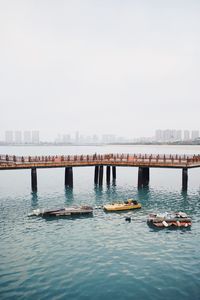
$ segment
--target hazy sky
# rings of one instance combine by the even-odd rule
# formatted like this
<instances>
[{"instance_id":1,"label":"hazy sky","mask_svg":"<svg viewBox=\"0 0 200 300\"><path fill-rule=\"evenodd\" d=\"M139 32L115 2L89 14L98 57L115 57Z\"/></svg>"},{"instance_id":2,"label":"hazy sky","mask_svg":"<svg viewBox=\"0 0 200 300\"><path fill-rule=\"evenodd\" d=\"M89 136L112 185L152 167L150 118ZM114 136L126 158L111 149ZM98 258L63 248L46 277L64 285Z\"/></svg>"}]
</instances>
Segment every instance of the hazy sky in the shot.
<instances>
[{"instance_id":1,"label":"hazy sky","mask_svg":"<svg viewBox=\"0 0 200 300\"><path fill-rule=\"evenodd\" d=\"M182 129L200 129L200 4L199 0L82 0L0 0L0 105L1 109L0 124L0 134L3 138L5 130L41 130L41 135L54 136L58 133L73 133L78 130L84 134L97 134L112 133L125 136L151 136L157 128L165 129L169 128Z\"/></svg>"}]
</instances>

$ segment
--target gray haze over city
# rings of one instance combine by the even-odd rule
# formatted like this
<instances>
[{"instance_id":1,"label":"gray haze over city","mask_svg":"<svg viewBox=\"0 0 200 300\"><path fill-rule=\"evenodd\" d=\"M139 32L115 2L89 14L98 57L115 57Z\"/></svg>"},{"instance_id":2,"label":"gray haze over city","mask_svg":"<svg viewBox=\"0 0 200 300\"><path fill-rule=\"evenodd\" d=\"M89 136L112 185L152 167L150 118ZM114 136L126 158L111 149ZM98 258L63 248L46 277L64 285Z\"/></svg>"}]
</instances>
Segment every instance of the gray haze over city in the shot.
<instances>
[{"instance_id":1,"label":"gray haze over city","mask_svg":"<svg viewBox=\"0 0 200 300\"><path fill-rule=\"evenodd\" d=\"M200 65L200 0L169 0L165 1L157 0L125 1L111 0L102 1L50 0L0 0L0 103L1 107L0 130L0 140L4 140L4 135L6 130L21 131L40 131L41 138L52 141L59 134L70 134L75 136L77 131L81 134L88 135L114 134L119 136L130 137L153 136L156 129L195 130L200 130L199 114L200 110L199 91Z\"/></svg>"}]
</instances>

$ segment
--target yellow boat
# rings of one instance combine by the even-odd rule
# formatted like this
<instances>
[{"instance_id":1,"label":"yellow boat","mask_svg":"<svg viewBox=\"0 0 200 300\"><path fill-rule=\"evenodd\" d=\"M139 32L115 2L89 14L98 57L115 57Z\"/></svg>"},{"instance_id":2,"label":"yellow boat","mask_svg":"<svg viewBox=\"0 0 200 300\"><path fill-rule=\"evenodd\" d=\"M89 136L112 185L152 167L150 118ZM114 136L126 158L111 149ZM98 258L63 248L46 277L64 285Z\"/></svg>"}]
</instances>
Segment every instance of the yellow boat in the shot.
<instances>
[{"instance_id":1,"label":"yellow boat","mask_svg":"<svg viewBox=\"0 0 200 300\"><path fill-rule=\"evenodd\" d=\"M141 208L141 204L137 202L138 201L132 199L128 199L128 200L122 203L115 203L107 205L105 205L103 206L104 210L108 212L123 211L137 209Z\"/></svg>"}]
</instances>

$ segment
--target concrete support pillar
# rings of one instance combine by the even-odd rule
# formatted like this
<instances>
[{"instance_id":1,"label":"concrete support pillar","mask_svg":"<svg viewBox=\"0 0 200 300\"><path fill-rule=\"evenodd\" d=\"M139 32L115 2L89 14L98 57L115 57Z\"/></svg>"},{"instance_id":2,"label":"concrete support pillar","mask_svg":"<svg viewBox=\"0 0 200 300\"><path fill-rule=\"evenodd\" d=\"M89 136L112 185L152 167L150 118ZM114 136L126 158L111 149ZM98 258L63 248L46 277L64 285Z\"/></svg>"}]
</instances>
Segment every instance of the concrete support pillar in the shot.
<instances>
[{"instance_id":1,"label":"concrete support pillar","mask_svg":"<svg viewBox=\"0 0 200 300\"><path fill-rule=\"evenodd\" d=\"M35 191L37 191L37 169L36 168L32 168L31 171L31 185L33 193Z\"/></svg>"},{"instance_id":2,"label":"concrete support pillar","mask_svg":"<svg viewBox=\"0 0 200 300\"><path fill-rule=\"evenodd\" d=\"M141 188L143 184L143 171L141 167L139 167L138 170L138 188Z\"/></svg>"},{"instance_id":3,"label":"concrete support pillar","mask_svg":"<svg viewBox=\"0 0 200 300\"><path fill-rule=\"evenodd\" d=\"M106 180L107 184L110 184L110 166L107 166L106 175Z\"/></svg>"},{"instance_id":4,"label":"concrete support pillar","mask_svg":"<svg viewBox=\"0 0 200 300\"><path fill-rule=\"evenodd\" d=\"M188 186L188 168L183 168L182 171L182 190L186 191Z\"/></svg>"},{"instance_id":5,"label":"concrete support pillar","mask_svg":"<svg viewBox=\"0 0 200 300\"><path fill-rule=\"evenodd\" d=\"M112 168L112 172L113 180L116 180L116 167L114 165Z\"/></svg>"},{"instance_id":6,"label":"concrete support pillar","mask_svg":"<svg viewBox=\"0 0 200 300\"><path fill-rule=\"evenodd\" d=\"M149 168L147 167L139 167L138 170L138 188L141 188L149 185Z\"/></svg>"},{"instance_id":7,"label":"concrete support pillar","mask_svg":"<svg viewBox=\"0 0 200 300\"><path fill-rule=\"evenodd\" d=\"M66 167L65 170L65 186L68 187L73 187L73 171L72 167Z\"/></svg>"},{"instance_id":8,"label":"concrete support pillar","mask_svg":"<svg viewBox=\"0 0 200 300\"><path fill-rule=\"evenodd\" d=\"M101 165L99 171L99 185L102 186L103 182L103 165Z\"/></svg>"},{"instance_id":9,"label":"concrete support pillar","mask_svg":"<svg viewBox=\"0 0 200 300\"><path fill-rule=\"evenodd\" d=\"M149 168L145 167L147 168L143 168L144 176L144 186L148 186L149 184Z\"/></svg>"},{"instance_id":10,"label":"concrete support pillar","mask_svg":"<svg viewBox=\"0 0 200 300\"><path fill-rule=\"evenodd\" d=\"M99 166L95 166L95 170L94 179L94 183L97 184L98 184L99 174Z\"/></svg>"}]
</instances>

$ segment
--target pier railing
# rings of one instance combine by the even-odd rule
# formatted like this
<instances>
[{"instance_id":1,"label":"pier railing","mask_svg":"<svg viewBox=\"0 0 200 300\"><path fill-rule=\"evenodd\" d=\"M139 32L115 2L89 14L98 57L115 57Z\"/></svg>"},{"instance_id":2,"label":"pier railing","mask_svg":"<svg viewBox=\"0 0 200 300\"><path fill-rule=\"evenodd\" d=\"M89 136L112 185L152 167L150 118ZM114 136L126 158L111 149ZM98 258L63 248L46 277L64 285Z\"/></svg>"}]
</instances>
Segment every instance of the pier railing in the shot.
<instances>
[{"instance_id":1,"label":"pier railing","mask_svg":"<svg viewBox=\"0 0 200 300\"><path fill-rule=\"evenodd\" d=\"M26 156L4 155L0 155L0 165L4 164L4 165L12 163L12 165L24 164L28 165L33 163L38 165L46 163L51 164L63 165L63 163L86 165L96 164L118 164L135 165L146 164L154 166L159 165L168 165L176 167L176 165L182 165L189 166L190 164L199 165L200 167L200 155L192 155L156 154L125 154L121 153L113 154L96 154L91 155L63 155L59 156L55 155L51 156Z\"/></svg>"}]
</instances>

